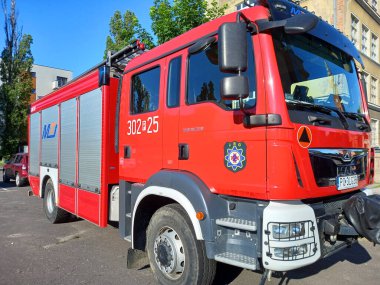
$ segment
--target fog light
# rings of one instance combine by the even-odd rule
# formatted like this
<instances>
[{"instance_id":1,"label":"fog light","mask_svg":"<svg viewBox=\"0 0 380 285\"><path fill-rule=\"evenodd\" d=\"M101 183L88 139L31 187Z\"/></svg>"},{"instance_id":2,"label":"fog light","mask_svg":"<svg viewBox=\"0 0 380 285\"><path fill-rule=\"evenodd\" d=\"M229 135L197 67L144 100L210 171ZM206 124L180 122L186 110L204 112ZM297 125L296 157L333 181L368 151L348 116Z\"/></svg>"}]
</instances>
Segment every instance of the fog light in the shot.
<instances>
[{"instance_id":1,"label":"fog light","mask_svg":"<svg viewBox=\"0 0 380 285\"><path fill-rule=\"evenodd\" d=\"M303 255L307 254L308 250L308 246L309 245L305 244L304 245L288 247L284 248L274 248L274 253L275 257L282 259L291 259L299 255Z\"/></svg>"},{"instance_id":2,"label":"fog light","mask_svg":"<svg viewBox=\"0 0 380 285\"><path fill-rule=\"evenodd\" d=\"M301 236L305 234L305 228L304 223L283 223L279 224L274 224L272 227L273 237L277 239L283 239Z\"/></svg>"}]
</instances>

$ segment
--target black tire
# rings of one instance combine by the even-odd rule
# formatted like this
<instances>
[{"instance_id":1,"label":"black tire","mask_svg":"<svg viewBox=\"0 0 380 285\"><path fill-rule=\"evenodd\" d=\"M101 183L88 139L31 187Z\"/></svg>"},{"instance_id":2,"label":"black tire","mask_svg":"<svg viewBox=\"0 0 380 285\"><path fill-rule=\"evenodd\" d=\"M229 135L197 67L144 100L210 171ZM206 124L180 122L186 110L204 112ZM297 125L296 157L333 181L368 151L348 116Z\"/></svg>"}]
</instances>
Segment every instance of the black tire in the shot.
<instances>
[{"instance_id":1,"label":"black tire","mask_svg":"<svg viewBox=\"0 0 380 285\"><path fill-rule=\"evenodd\" d=\"M15 183L17 187L22 187L24 184L24 180L22 179L21 178L19 174L20 173L16 173L15 179Z\"/></svg>"},{"instance_id":2,"label":"black tire","mask_svg":"<svg viewBox=\"0 0 380 285\"><path fill-rule=\"evenodd\" d=\"M45 189L43 203L43 208L47 218L53 224L67 221L70 215L69 213L62 209L57 206L55 202L55 194L53 182L49 179L46 184Z\"/></svg>"},{"instance_id":3,"label":"black tire","mask_svg":"<svg viewBox=\"0 0 380 285\"><path fill-rule=\"evenodd\" d=\"M10 182L10 179L6 174L5 168L3 171L3 182L6 183Z\"/></svg>"},{"instance_id":4,"label":"black tire","mask_svg":"<svg viewBox=\"0 0 380 285\"><path fill-rule=\"evenodd\" d=\"M179 204L171 204L159 209L153 216L149 224L147 231L147 251L151 267L154 274L160 284L171 285L186 285L190 284L199 285L206 285L211 284L214 278L216 269L216 261L207 259L204 243L196 239L192 224L185 210Z\"/></svg>"}]
</instances>

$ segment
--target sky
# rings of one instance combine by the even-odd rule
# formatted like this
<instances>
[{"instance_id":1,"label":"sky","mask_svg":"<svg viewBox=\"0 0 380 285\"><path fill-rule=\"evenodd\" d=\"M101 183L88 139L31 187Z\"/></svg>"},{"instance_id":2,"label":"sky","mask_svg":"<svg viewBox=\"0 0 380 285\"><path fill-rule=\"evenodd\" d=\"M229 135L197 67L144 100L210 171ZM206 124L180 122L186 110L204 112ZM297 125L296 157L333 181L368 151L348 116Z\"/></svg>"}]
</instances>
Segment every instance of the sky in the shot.
<instances>
[{"instance_id":1,"label":"sky","mask_svg":"<svg viewBox=\"0 0 380 285\"><path fill-rule=\"evenodd\" d=\"M153 0L17 0L18 21L23 33L32 35L33 39L32 52L35 64L64 69L69 70L73 72L74 77L79 75L103 60L106 38L109 34L109 23L110 19L116 10L120 10L123 14L127 9L133 11L138 18L142 26L151 32L151 21L149 15L149 9L153 4ZM0 18L0 49L4 49L4 17L1 9Z\"/></svg>"}]
</instances>

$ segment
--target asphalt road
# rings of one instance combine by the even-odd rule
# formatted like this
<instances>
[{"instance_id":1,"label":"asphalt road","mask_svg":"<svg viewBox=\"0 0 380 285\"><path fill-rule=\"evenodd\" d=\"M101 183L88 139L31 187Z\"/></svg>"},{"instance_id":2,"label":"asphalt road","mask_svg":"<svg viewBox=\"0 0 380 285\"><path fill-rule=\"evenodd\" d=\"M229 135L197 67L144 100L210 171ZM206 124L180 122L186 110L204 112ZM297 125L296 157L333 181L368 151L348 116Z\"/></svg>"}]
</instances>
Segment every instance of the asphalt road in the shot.
<instances>
[{"instance_id":1,"label":"asphalt road","mask_svg":"<svg viewBox=\"0 0 380 285\"><path fill-rule=\"evenodd\" d=\"M70 285L81 284L126 284L130 285L157 284L148 266L139 270L127 270L126 265L127 250L130 244L120 239L116 228L110 226L103 229L83 220L76 220L63 224L54 225L49 223L42 210L42 202L39 198L27 196L28 187L16 188L13 182L6 184L0 181L0 284L15 285L23 284L44 285L66 284ZM273 277L269 285L286 284L380 284L380 246L376 247L362 239L360 243L307 267L278 276ZM257 273L224 265L218 265L218 276L214 284L258 284L261 276Z\"/></svg>"}]
</instances>

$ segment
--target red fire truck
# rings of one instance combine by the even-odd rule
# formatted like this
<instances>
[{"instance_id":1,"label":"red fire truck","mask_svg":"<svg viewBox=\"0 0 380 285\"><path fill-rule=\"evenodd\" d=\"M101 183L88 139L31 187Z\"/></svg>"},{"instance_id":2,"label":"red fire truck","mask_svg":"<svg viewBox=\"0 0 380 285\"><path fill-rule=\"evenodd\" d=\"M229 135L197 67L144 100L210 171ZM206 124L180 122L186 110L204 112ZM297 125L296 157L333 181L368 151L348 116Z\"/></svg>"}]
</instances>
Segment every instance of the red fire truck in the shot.
<instances>
[{"instance_id":1,"label":"red fire truck","mask_svg":"<svg viewBox=\"0 0 380 285\"><path fill-rule=\"evenodd\" d=\"M350 41L333 27L294 3L284 0L261 0L252 7L225 16L200 26L149 51L143 51L143 44L137 41L54 92L32 104L29 120L29 179L34 195L41 197L47 218L54 224L65 220L69 212L104 228L111 221L118 222L121 237L131 242L132 246L128 253L128 266L133 267L140 258L147 254L153 272L161 284L210 284L214 278L216 261L264 273L262 284L273 271L287 271L305 266L348 246L362 236L375 243L380 243L380 196L365 187L374 181L374 153L370 146L370 121L364 88L357 67L362 61L358 52Z\"/></svg>"}]
</instances>

